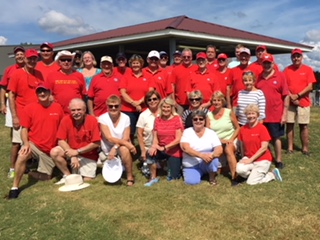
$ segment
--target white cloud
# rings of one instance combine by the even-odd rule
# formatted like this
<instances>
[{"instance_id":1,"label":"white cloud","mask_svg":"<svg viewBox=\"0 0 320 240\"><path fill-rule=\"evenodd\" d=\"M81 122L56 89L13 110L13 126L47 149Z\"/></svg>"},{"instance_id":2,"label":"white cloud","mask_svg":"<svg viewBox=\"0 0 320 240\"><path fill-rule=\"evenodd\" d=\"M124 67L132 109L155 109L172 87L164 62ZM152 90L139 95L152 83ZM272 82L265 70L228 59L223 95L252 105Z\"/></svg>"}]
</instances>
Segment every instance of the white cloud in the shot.
<instances>
[{"instance_id":1,"label":"white cloud","mask_svg":"<svg viewBox=\"0 0 320 240\"><path fill-rule=\"evenodd\" d=\"M76 36L90 34L96 32L95 28L87 24L79 17L71 17L67 16L60 12L53 10L50 11L45 13L38 21L39 26L45 31L47 32L60 34L68 36Z\"/></svg>"},{"instance_id":2,"label":"white cloud","mask_svg":"<svg viewBox=\"0 0 320 240\"><path fill-rule=\"evenodd\" d=\"M6 43L8 39L3 36L0 36L0 45L6 45Z\"/></svg>"}]
</instances>

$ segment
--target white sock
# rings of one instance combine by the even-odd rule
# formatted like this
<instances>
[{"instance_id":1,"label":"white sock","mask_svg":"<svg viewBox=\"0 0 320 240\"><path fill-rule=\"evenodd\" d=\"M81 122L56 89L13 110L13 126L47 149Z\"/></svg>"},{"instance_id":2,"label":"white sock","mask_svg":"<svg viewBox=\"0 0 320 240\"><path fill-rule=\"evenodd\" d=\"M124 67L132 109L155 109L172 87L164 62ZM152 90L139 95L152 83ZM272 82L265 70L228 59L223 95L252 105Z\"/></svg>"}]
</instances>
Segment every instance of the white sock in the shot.
<instances>
[{"instance_id":1,"label":"white sock","mask_svg":"<svg viewBox=\"0 0 320 240\"><path fill-rule=\"evenodd\" d=\"M12 187L11 190L18 190L18 187Z\"/></svg>"}]
</instances>

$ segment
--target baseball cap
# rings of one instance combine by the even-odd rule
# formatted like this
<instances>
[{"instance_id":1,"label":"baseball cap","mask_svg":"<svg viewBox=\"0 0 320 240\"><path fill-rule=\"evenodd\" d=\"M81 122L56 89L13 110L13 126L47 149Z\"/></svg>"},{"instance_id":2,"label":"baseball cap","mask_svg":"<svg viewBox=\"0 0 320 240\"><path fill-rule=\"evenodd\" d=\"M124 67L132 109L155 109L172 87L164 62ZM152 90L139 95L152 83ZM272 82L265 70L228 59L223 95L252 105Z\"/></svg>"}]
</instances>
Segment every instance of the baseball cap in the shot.
<instances>
[{"instance_id":1,"label":"baseball cap","mask_svg":"<svg viewBox=\"0 0 320 240\"><path fill-rule=\"evenodd\" d=\"M292 50L291 55L298 54L302 55L303 53L301 49L297 48Z\"/></svg>"},{"instance_id":2,"label":"baseball cap","mask_svg":"<svg viewBox=\"0 0 320 240\"><path fill-rule=\"evenodd\" d=\"M38 89L45 89L46 91L50 91L49 87L44 83L40 83L36 88L36 92Z\"/></svg>"},{"instance_id":3,"label":"baseball cap","mask_svg":"<svg viewBox=\"0 0 320 240\"><path fill-rule=\"evenodd\" d=\"M108 61L108 62L113 63L113 61L111 57L109 56L105 56L101 57L100 63L101 62Z\"/></svg>"},{"instance_id":4,"label":"baseball cap","mask_svg":"<svg viewBox=\"0 0 320 240\"><path fill-rule=\"evenodd\" d=\"M206 59L207 59L207 57L206 53L203 52L199 52L198 54L197 52L196 59L201 59L199 58Z\"/></svg>"},{"instance_id":5,"label":"baseball cap","mask_svg":"<svg viewBox=\"0 0 320 240\"><path fill-rule=\"evenodd\" d=\"M27 58L34 57L38 57L38 53L37 50L33 49L27 49L25 52L25 57Z\"/></svg>"},{"instance_id":6,"label":"baseball cap","mask_svg":"<svg viewBox=\"0 0 320 240\"><path fill-rule=\"evenodd\" d=\"M181 51L177 50L172 54L175 55L182 55Z\"/></svg>"},{"instance_id":7,"label":"baseball cap","mask_svg":"<svg viewBox=\"0 0 320 240\"><path fill-rule=\"evenodd\" d=\"M63 56L72 57L72 58L74 57L76 53L74 53L76 52L72 53L71 52L67 50L63 50L59 52L58 52L55 58L55 61L57 61Z\"/></svg>"},{"instance_id":8,"label":"baseball cap","mask_svg":"<svg viewBox=\"0 0 320 240\"><path fill-rule=\"evenodd\" d=\"M26 52L25 51L24 47L20 46L16 46L16 48L15 46L13 50L14 52L15 55L18 51Z\"/></svg>"},{"instance_id":9,"label":"baseball cap","mask_svg":"<svg viewBox=\"0 0 320 240\"><path fill-rule=\"evenodd\" d=\"M121 53L117 53L116 58L117 59L122 58L127 59L126 55L125 54L120 52Z\"/></svg>"},{"instance_id":10,"label":"baseball cap","mask_svg":"<svg viewBox=\"0 0 320 240\"><path fill-rule=\"evenodd\" d=\"M228 58L226 54L222 53L220 53L217 57L217 59L227 59Z\"/></svg>"},{"instance_id":11,"label":"baseball cap","mask_svg":"<svg viewBox=\"0 0 320 240\"><path fill-rule=\"evenodd\" d=\"M161 56L165 55L168 56L167 52L163 51L160 51L159 55L160 53L160 57Z\"/></svg>"},{"instance_id":12,"label":"baseball cap","mask_svg":"<svg viewBox=\"0 0 320 240\"><path fill-rule=\"evenodd\" d=\"M52 44L48 42L45 42L41 44L40 47L40 48L47 47L51 49L52 51L53 47L53 44Z\"/></svg>"},{"instance_id":13,"label":"baseball cap","mask_svg":"<svg viewBox=\"0 0 320 240\"><path fill-rule=\"evenodd\" d=\"M246 48L242 48L240 51L240 55L242 53L248 53L246 54L251 55L250 49Z\"/></svg>"},{"instance_id":14,"label":"baseball cap","mask_svg":"<svg viewBox=\"0 0 320 240\"><path fill-rule=\"evenodd\" d=\"M265 53L262 57L262 64L264 62L268 62L273 63L274 61L274 59L272 55L268 53L266 55Z\"/></svg>"},{"instance_id":15,"label":"baseball cap","mask_svg":"<svg viewBox=\"0 0 320 240\"><path fill-rule=\"evenodd\" d=\"M256 51L259 49L267 50L266 46L262 45L260 45L256 47Z\"/></svg>"},{"instance_id":16,"label":"baseball cap","mask_svg":"<svg viewBox=\"0 0 320 240\"><path fill-rule=\"evenodd\" d=\"M159 59L160 59L160 55L158 51L154 50L150 51L147 57L149 58L156 57Z\"/></svg>"}]
</instances>

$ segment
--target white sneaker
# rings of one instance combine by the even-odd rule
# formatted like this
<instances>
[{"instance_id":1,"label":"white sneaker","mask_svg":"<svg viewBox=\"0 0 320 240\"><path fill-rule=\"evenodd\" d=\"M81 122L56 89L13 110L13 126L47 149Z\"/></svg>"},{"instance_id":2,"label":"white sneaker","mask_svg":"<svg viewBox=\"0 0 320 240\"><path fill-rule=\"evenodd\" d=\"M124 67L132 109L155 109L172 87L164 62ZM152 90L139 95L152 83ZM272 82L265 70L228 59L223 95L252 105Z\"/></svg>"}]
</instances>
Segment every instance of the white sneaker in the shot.
<instances>
[{"instance_id":1,"label":"white sneaker","mask_svg":"<svg viewBox=\"0 0 320 240\"><path fill-rule=\"evenodd\" d=\"M54 184L56 185L60 185L65 184L65 180L66 176L63 176L59 181Z\"/></svg>"}]
</instances>

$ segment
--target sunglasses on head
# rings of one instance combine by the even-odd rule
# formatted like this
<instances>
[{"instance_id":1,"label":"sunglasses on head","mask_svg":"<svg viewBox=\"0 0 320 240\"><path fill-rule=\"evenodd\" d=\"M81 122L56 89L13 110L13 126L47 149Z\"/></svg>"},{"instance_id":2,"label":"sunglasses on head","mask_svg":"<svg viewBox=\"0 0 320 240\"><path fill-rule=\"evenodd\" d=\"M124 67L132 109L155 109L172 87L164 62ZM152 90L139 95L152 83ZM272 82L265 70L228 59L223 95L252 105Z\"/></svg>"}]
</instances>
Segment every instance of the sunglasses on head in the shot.
<instances>
[{"instance_id":1,"label":"sunglasses on head","mask_svg":"<svg viewBox=\"0 0 320 240\"><path fill-rule=\"evenodd\" d=\"M198 117L200 118L193 118L193 121L196 121L194 122L199 121L204 121L204 118Z\"/></svg>"},{"instance_id":2,"label":"sunglasses on head","mask_svg":"<svg viewBox=\"0 0 320 240\"><path fill-rule=\"evenodd\" d=\"M188 100L192 102L193 101L200 101L202 99L200 98L191 98Z\"/></svg>"},{"instance_id":3,"label":"sunglasses on head","mask_svg":"<svg viewBox=\"0 0 320 240\"><path fill-rule=\"evenodd\" d=\"M112 109L116 109L120 106L118 105L108 105L108 108Z\"/></svg>"},{"instance_id":4,"label":"sunglasses on head","mask_svg":"<svg viewBox=\"0 0 320 240\"><path fill-rule=\"evenodd\" d=\"M70 58L64 58L66 59L63 58L61 59L59 59L59 61L64 62L71 62L73 60Z\"/></svg>"},{"instance_id":5,"label":"sunglasses on head","mask_svg":"<svg viewBox=\"0 0 320 240\"><path fill-rule=\"evenodd\" d=\"M52 50L48 49L42 49L39 51L44 52L52 52Z\"/></svg>"},{"instance_id":6,"label":"sunglasses on head","mask_svg":"<svg viewBox=\"0 0 320 240\"><path fill-rule=\"evenodd\" d=\"M158 98L154 97L155 98L150 98L147 100L148 102L160 100Z\"/></svg>"},{"instance_id":7,"label":"sunglasses on head","mask_svg":"<svg viewBox=\"0 0 320 240\"><path fill-rule=\"evenodd\" d=\"M247 71L243 72L243 75L253 75L255 74L251 71Z\"/></svg>"}]
</instances>

